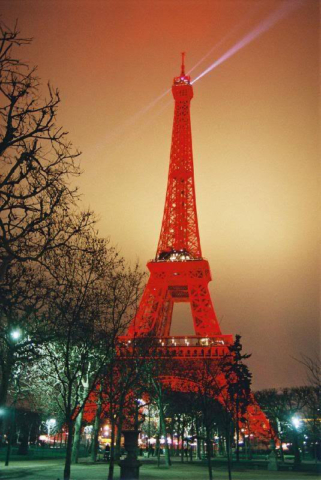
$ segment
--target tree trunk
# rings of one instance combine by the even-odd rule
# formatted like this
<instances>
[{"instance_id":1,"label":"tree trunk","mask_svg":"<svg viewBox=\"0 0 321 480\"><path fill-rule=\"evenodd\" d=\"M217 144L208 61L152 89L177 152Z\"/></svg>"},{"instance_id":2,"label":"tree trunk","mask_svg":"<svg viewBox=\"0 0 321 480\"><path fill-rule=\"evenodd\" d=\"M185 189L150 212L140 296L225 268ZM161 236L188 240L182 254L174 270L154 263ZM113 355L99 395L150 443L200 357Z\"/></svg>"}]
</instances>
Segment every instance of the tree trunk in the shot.
<instances>
[{"instance_id":1,"label":"tree trunk","mask_svg":"<svg viewBox=\"0 0 321 480\"><path fill-rule=\"evenodd\" d=\"M232 471L231 444L231 440L230 423L228 422L226 426L226 442L227 456L228 472L229 480L232 480Z\"/></svg>"},{"instance_id":2,"label":"tree trunk","mask_svg":"<svg viewBox=\"0 0 321 480\"><path fill-rule=\"evenodd\" d=\"M155 447L157 455L157 465L159 468L160 464L160 430L158 434L156 437L156 443Z\"/></svg>"},{"instance_id":3,"label":"tree trunk","mask_svg":"<svg viewBox=\"0 0 321 480\"><path fill-rule=\"evenodd\" d=\"M66 450L66 454L64 472L64 480L70 480L71 466L71 455L72 451L73 431L73 421L69 419L67 423L68 436Z\"/></svg>"},{"instance_id":4,"label":"tree trunk","mask_svg":"<svg viewBox=\"0 0 321 480\"><path fill-rule=\"evenodd\" d=\"M225 447L224 436L223 438L221 434L219 437L219 453L222 457L223 456L226 454Z\"/></svg>"},{"instance_id":5,"label":"tree trunk","mask_svg":"<svg viewBox=\"0 0 321 480\"><path fill-rule=\"evenodd\" d=\"M210 436L210 429L206 426L206 438L207 456L207 462L208 466L209 480L212 480L213 478L212 465L211 461L212 453L212 444Z\"/></svg>"},{"instance_id":6,"label":"tree trunk","mask_svg":"<svg viewBox=\"0 0 321 480\"><path fill-rule=\"evenodd\" d=\"M1 264L0 267L0 282L3 282L5 279L6 274L9 266L13 259L14 259L13 255L9 254L7 254L3 259Z\"/></svg>"},{"instance_id":7,"label":"tree trunk","mask_svg":"<svg viewBox=\"0 0 321 480\"><path fill-rule=\"evenodd\" d=\"M281 423L278 418L276 418L277 426L277 434L279 438L280 442L280 451L281 461L284 462L285 462L284 452L282 446L283 441L282 438L281 433L280 433L282 429L281 428ZM272 430L271 433L272 435Z\"/></svg>"},{"instance_id":8,"label":"tree trunk","mask_svg":"<svg viewBox=\"0 0 321 480\"><path fill-rule=\"evenodd\" d=\"M205 452L205 446L206 442L205 440L206 434L204 426L202 426L202 439L201 443L202 449L202 456L204 459L206 455Z\"/></svg>"},{"instance_id":9,"label":"tree trunk","mask_svg":"<svg viewBox=\"0 0 321 480\"><path fill-rule=\"evenodd\" d=\"M9 385L9 381L11 373L12 366L13 360L13 356L9 350L4 361L4 365L3 363L0 372L0 408L6 409L6 405ZM4 436L5 435L6 423L4 417L0 415L0 446L3 442ZM10 417L10 423L11 421L11 415ZM9 456L10 458L10 453Z\"/></svg>"},{"instance_id":10,"label":"tree trunk","mask_svg":"<svg viewBox=\"0 0 321 480\"><path fill-rule=\"evenodd\" d=\"M236 459L238 463L240 460L239 440L240 436L239 421L239 408L237 405L236 418L235 426L236 428Z\"/></svg>"},{"instance_id":11,"label":"tree trunk","mask_svg":"<svg viewBox=\"0 0 321 480\"><path fill-rule=\"evenodd\" d=\"M317 452L318 450L318 446L317 439L319 438L318 434L318 430L317 426L318 424L316 416L314 414L313 423L313 437L314 441L313 450L313 457L316 465L318 462L318 456ZM282 443L281 445L281 450L282 448Z\"/></svg>"},{"instance_id":12,"label":"tree trunk","mask_svg":"<svg viewBox=\"0 0 321 480\"><path fill-rule=\"evenodd\" d=\"M196 428L197 446L197 457L200 461L201 459L201 446L200 431L200 427L198 419L196 417L196 422L195 424Z\"/></svg>"},{"instance_id":13,"label":"tree trunk","mask_svg":"<svg viewBox=\"0 0 321 480\"><path fill-rule=\"evenodd\" d=\"M194 437L194 420L192 417L191 433L192 439L191 437L189 452L190 462L193 462L193 447L192 445Z\"/></svg>"},{"instance_id":14,"label":"tree trunk","mask_svg":"<svg viewBox=\"0 0 321 480\"><path fill-rule=\"evenodd\" d=\"M246 455L246 459L249 460L253 459L252 458L252 454L251 445L250 435L246 438L245 439Z\"/></svg>"},{"instance_id":15,"label":"tree trunk","mask_svg":"<svg viewBox=\"0 0 321 480\"><path fill-rule=\"evenodd\" d=\"M9 386L9 382L11 375L12 368L14 363L14 354L10 347L9 347L6 353L4 360L4 365L1 369L0 376L0 408L5 407L7 400Z\"/></svg>"},{"instance_id":16,"label":"tree trunk","mask_svg":"<svg viewBox=\"0 0 321 480\"><path fill-rule=\"evenodd\" d=\"M150 436L151 438L151 421L150 408L150 404L148 407L148 446L147 444L148 450L148 458L150 457L151 451Z\"/></svg>"},{"instance_id":17,"label":"tree trunk","mask_svg":"<svg viewBox=\"0 0 321 480\"><path fill-rule=\"evenodd\" d=\"M78 415L76 419L74 433L73 441L71 459L71 463L73 464L78 464L79 450L81 435L81 431L83 415L83 408Z\"/></svg>"},{"instance_id":18,"label":"tree trunk","mask_svg":"<svg viewBox=\"0 0 321 480\"><path fill-rule=\"evenodd\" d=\"M239 442L240 438L240 430L238 426L236 428L236 461L239 462L240 460L240 446Z\"/></svg>"},{"instance_id":19,"label":"tree trunk","mask_svg":"<svg viewBox=\"0 0 321 480\"><path fill-rule=\"evenodd\" d=\"M114 456L116 461L120 460L121 454L121 445L122 431L123 419L122 415L120 415L117 427L116 444L115 450L115 454Z\"/></svg>"},{"instance_id":20,"label":"tree trunk","mask_svg":"<svg viewBox=\"0 0 321 480\"><path fill-rule=\"evenodd\" d=\"M190 462L193 462L193 449L192 442L191 440L189 447L189 458Z\"/></svg>"},{"instance_id":21,"label":"tree trunk","mask_svg":"<svg viewBox=\"0 0 321 480\"><path fill-rule=\"evenodd\" d=\"M294 452L294 463L295 465L299 465L301 462L301 458L299 448L299 440L297 431L294 431L294 438L293 442Z\"/></svg>"},{"instance_id":22,"label":"tree trunk","mask_svg":"<svg viewBox=\"0 0 321 480\"><path fill-rule=\"evenodd\" d=\"M174 436L174 432L176 423L176 419L175 416L173 416L171 424L171 430L170 434L171 438L171 456L174 456L175 454L175 449Z\"/></svg>"},{"instance_id":23,"label":"tree trunk","mask_svg":"<svg viewBox=\"0 0 321 480\"><path fill-rule=\"evenodd\" d=\"M281 461L284 462L285 462L284 451L283 452L282 442L280 438L281 445L280 443L280 453Z\"/></svg>"},{"instance_id":24,"label":"tree trunk","mask_svg":"<svg viewBox=\"0 0 321 480\"><path fill-rule=\"evenodd\" d=\"M184 462L184 442L185 424L185 418L183 415L181 425L181 458L181 462Z\"/></svg>"},{"instance_id":25,"label":"tree trunk","mask_svg":"<svg viewBox=\"0 0 321 480\"><path fill-rule=\"evenodd\" d=\"M100 426L100 418L102 407L102 390L100 386L98 395L97 408L94 422L93 431L92 445L91 452L91 461L96 462L97 459L98 449L99 444L98 443L99 430Z\"/></svg>"},{"instance_id":26,"label":"tree trunk","mask_svg":"<svg viewBox=\"0 0 321 480\"><path fill-rule=\"evenodd\" d=\"M171 466L171 462L169 449L168 445L166 427L164 415L163 406L162 400L159 397L159 404L160 424L160 433L162 433L164 437L165 441L164 446L165 444L165 463L166 467L170 467Z\"/></svg>"},{"instance_id":27,"label":"tree trunk","mask_svg":"<svg viewBox=\"0 0 321 480\"><path fill-rule=\"evenodd\" d=\"M113 415L110 415L111 423L111 436L110 455L110 462L109 467L108 480L113 480L114 471L115 457L115 420Z\"/></svg>"},{"instance_id":28,"label":"tree trunk","mask_svg":"<svg viewBox=\"0 0 321 480\"><path fill-rule=\"evenodd\" d=\"M177 424L177 440L176 451L175 456L179 456L180 452L180 446L179 448L181 436L181 415L178 415Z\"/></svg>"},{"instance_id":29,"label":"tree trunk","mask_svg":"<svg viewBox=\"0 0 321 480\"><path fill-rule=\"evenodd\" d=\"M10 418L9 431L7 448L6 455L5 466L9 466L11 452L11 448L13 440L13 433L15 421L15 408L13 407L11 412L10 413Z\"/></svg>"},{"instance_id":30,"label":"tree trunk","mask_svg":"<svg viewBox=\"0 0 321 480\"><path fill-rule=\"evenodd\" d=\"M240 457L239 442L239 428L237 428L236 431L236 443L237 441L236 450L236 461L238 462L240 461Z\"/></svg>"},{"instance_id":31,"label":"tree trunk","mask_svg":"<svg viewBox=\"0 0 321 480\"><path fill-rule=\"evenodd\" d=\"M28 424L24 423L22 426L20 434L20 444L18 450L18 455L26 455L28 454L29 440L29 428Z\"/></svg>"}]
</instances>

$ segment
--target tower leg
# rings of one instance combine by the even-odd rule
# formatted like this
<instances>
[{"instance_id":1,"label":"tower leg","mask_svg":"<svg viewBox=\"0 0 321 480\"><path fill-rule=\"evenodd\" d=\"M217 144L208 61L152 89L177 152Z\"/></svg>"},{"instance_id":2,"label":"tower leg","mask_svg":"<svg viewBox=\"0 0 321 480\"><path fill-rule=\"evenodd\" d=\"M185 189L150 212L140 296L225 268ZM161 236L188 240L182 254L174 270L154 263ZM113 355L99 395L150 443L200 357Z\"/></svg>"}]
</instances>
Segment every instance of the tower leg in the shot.
<instances>
[{"instance_id":1,"label":"tower leg","mask_svg":"<svg viewBox=\"0 0 321 480\"><path fill-rule=\"evenodd\" d=\"M189 286L189 295L193 318L194 324L195 334L200 336L215 335L221 335L221 333L215 313L210 296L207 285L203 283L194 283Z\"/></svg>"}]
</instances>

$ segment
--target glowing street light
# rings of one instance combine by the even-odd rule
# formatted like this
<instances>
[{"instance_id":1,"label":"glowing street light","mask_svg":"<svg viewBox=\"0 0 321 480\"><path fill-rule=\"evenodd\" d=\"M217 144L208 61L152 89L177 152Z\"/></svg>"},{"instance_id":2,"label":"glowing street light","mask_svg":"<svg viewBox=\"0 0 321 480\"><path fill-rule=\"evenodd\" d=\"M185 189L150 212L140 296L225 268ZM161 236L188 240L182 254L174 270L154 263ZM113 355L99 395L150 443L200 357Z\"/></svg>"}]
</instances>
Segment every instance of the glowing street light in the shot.
<instances>
[{"instance_id":1,"label":"glowing street light","mask_svg":"<svg viewBox=\"0 0 321 480\"><path fill-rule=\"evenodd\" d=\"M295 416L293 416L291 420L292 423L296 430L298 430L301 426L302 421L299 417Z\"/></svg>"},{"instance_id":2,"label":"glowing street light","mask_svg":"<svg viewBox=\"0 0 321 480\"><path fill-rule=\"evenodd\" d=\"M46 422L47 429L48 435L48 439L50 442L50 434L52 429L56 424L56 420L52 418L53 419L48 419Z\"/></svg>"},{"instance_id":3,"label":"glowing street light","mask_svg":"<svg viewBox=\"0 0 321 480\"><path fill-rule=\"evenodd\" d=\"M21 337L21 330L17 328L18 329L16 329L12 331L11 331L10 335L12 339L16 341L17 340Z\"/></svg>"}]
</instances>

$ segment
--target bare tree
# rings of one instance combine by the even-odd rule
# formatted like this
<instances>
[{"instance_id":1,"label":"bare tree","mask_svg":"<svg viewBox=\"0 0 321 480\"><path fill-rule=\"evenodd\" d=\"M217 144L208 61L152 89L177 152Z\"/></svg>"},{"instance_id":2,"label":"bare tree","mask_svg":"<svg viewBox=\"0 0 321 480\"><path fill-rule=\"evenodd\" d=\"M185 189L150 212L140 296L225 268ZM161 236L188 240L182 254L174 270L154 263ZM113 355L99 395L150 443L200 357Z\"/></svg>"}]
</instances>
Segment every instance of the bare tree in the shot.
<instances>
[{"instance_id":1,"label":"bare tree","mask_svg":"<svg viewBox=\"0 0 321 480\"><path fill-rule=\"evenodd\" d=\"M52 320L55 337L51 342L46 342L41 348L41 358L35 366L33 385L42 390L47 389L59 409L63 413L68 435L66 458L64 473L64 480L70 479L73 439L74 441L74 460L76 462L83 411L91 392L95 389L99 376L114 354L116 339L123 330L123 321L131 307L136 305L140 291L140 284L143 275L139 271L137 265L131 270L116 251L94 233L84 232L72 238L68 247L64 246L46 253L44 261L52 277L52 290L49 298L48 321Z\"/></svg>"},{"instance_id":2,"label":"bare tree","mask_svg":"<svg viewBox=\"0 0 321 480\"><path fill-rule=\"evenodd\" d=\"M30 43L31 39L21 37L16 26L11 29L0 23L0 211L0 280L3 280L8 265L16 258L20 261L37 260L47 251L67 243L72 236L88 225L91 219L87 212L73 216L69 216L69 210L75 203L77 196L77 190L70 187L70 178L79 175L80 171L77 162L79 152L74 150L64 130L55 124L60 100L59 92L48 84L46 99L41 98L41 85L35 69L14 56L15 48ZM70 219L61 225L61 217Z\"/></svg>"},{"instance_id":3,"label":"bare tree","mask_svg":"<svg viewBox=\"0 0 321 480\"><path fill-rule=\"evenodd\" d=\"M309 385L321 389L321 364L320 357L316 354L314 358L313 357L302 354L299 359L295 358L295 360L305 367L306 372Z\"/></svg>"},{"instance_id":4,"label":"bare tree","mask_svg":"<svg viewBox=\"0 0 321 480\"><path fill-rule=\"evenodd\" d=\"M104 307L101 281L107 268L114 268L117 261L117 255L115 251L106 249L106 243L94 235L86 233L77 235L72 241L73 248L62 247L46 254L45 261L53 278L51 295L49 299L50 305L47 313L51 316L46 320L54 322L56 338L52 341L43 345L41 351L42 357L36 368L36 373L42 385L50 390L64 416L68 432L68 438L64 478L69 480L74 425L76 417L82 409L97 378L96 363L101 360L97 350L101 342L106 343L108 332L107 327L102 316Z\"/></svg>"},{"instance_id":5,"label":"bare tree","mask_svg":"<svg viewBox=\"0 0 321 480\"><path fill-rule=\"evenodd\" d=\"M54 255L52 250L46 251L46 260L43 256L37 262L29 261L22 262L14 259L9 263L3 273L3 282L0 282L0 406L5 406L11 379L15 364L22 366L29 364L39 355L39 347L56 335L57 328L50 319L52 315L51 311L55 292L52 281L60 275L62 262L60 256L67 258L66 251L70 250L71 255L80 247L79 256L85 253L90 247L84 244L76 244L73 237L68 240L68 245L60 246L58 254ZM59 215L59 229L64 230L75 216L70 214L68 218ZM78 237L86 235L90 238L90 229L89 224L86 229L78 233Z\"/></svg>"}]
</instances>

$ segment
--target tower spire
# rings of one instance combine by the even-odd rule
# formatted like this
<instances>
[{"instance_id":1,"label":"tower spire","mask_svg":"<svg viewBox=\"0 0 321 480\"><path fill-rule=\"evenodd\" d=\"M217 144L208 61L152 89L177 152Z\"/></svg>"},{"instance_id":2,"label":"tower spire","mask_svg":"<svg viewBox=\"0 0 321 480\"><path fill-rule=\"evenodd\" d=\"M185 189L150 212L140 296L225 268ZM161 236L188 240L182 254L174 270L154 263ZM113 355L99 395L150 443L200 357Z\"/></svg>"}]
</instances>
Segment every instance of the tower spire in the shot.
<instances>
[{"instance_id":1,"label":"tower spire","mask_svg":"<svg viewBox=\"0 0 321 480\"><path fill-rule=\"evenodd\" d=\"M185 74L185 53L182 53L181 75L174 78L172 91L175 103L170 160L167 189L164 212L160 236L155 260L165 260L169 258L173 261L202 259L197 217L192 145L190 113L190 102L193 97L193 88L190 82L190 77Z\"/></svg>"},{"instance_id":2,"label":"tower spire","mask_svg":"<svg viewBox=\"0 0 321 480\"><path fill-rule=\"evenodd\" d=\"M181 77L184 77L185 75L185 52L183 52L181 53L182 57L181 72Z\"/></svg>"}]
</instances>

